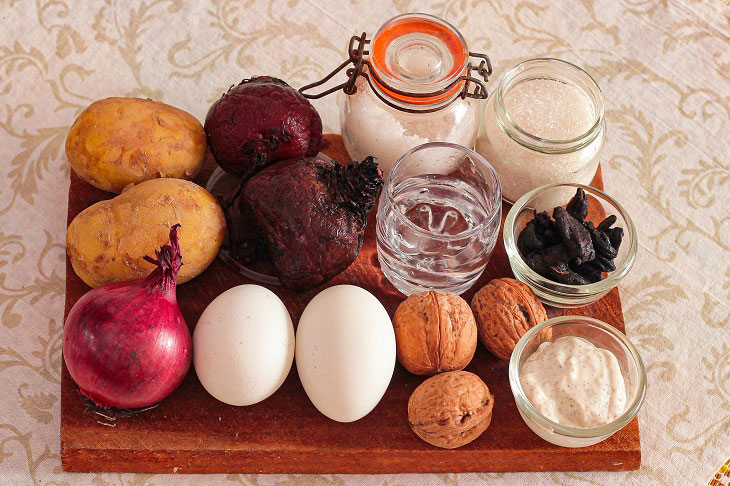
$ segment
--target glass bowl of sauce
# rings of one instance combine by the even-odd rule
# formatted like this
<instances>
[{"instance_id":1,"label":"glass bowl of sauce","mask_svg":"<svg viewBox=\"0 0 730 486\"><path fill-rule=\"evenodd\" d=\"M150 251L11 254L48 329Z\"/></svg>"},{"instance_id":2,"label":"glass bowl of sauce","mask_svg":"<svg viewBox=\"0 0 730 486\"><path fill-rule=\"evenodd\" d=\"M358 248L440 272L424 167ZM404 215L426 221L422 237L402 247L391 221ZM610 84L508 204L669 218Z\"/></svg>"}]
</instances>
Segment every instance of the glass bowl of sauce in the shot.
<instances>
[{"instance_id":1,"label":"glass bowl of sauce","mask_svg":"<svg viewBox=\"0 0 730 486\"><path fill-rule=\"evenodd\" d=\"M638 351L624 334L610 324L585 316L562 316L550 319L530 329L518 342L511 356L509 367L509 382L520 414L530 429L546 441L562 447L585 447L603 441L630 423L636 416L643 403L646 391L646 371Z\"/></svg>"}]
</instances>

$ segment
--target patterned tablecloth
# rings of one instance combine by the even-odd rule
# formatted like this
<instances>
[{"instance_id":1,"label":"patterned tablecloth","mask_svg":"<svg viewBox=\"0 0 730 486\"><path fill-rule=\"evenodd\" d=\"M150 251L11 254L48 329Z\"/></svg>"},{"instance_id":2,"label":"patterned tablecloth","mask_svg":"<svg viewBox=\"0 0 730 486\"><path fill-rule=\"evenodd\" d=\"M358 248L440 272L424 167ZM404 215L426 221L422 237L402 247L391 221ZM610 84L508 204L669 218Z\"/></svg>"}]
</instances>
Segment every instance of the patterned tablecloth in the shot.
<instances>
[{"instance_id":1,"label":"patterned tablecloth","mask_svg":"<svg viewBox=\"0 0 730 486\"><path fill-rule=\"evenodd\" d=\"M340 0L218 0L211 3L191 0L0 0L0 340L0 483L10 485L176 485L180 484L305 485L524 485L707 484L730 455L730 165L730 3L726 0L452 0L419 3L408 0L363 0L347 3ZM109 96L146 96L175 105L203 119L210 104L233 83L256 74L273 74L297 87L321 77L344 59L348 37L363 30L373 33L387 18L409 11L428 12L449 20L463 32L472 49L489 53L496 67L492 87L507 68L528 57L555 56L580 64L596 78L605 96L609 138L602 156L606 189L628 209L639 229L640 249L636 266L621 286L628 332L648 366L648 395L640 414L643 466L639 471L621 473L463 474L383 476L165 476L61 473L59 455L59 392L64 282L64 240L69 169L62 146L73 118L93 100ZM337 96L317 101L327 132L338 132Z\"/></svg>"}]
</instances>

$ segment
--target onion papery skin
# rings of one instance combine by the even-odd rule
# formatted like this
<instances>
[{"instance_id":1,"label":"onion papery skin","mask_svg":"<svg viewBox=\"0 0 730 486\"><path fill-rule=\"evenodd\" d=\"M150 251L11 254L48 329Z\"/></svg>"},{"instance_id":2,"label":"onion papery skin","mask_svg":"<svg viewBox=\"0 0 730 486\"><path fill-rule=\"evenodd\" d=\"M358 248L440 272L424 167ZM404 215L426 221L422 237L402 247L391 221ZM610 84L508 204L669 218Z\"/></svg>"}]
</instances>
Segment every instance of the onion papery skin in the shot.
<instances>
[{"instance_id":1,"label":"onion papery skin","mask_svg":"<svg viewBox=\"0 0 730 486\"><path fill-rule=\"evenodd\" d=\"M102 408L140 408L158 403L174 391L184 379L190 367L192 355L192 345L190 331L177 305L175 280L180 261L168 268L163 260L166 244L158 255L160 267L143 279L108 284L91 290L79 299L70 311L65 324L63 353L67 368L82 394ZM176 239L171 230L171 240Z\"/></svg>"}]
</instances>

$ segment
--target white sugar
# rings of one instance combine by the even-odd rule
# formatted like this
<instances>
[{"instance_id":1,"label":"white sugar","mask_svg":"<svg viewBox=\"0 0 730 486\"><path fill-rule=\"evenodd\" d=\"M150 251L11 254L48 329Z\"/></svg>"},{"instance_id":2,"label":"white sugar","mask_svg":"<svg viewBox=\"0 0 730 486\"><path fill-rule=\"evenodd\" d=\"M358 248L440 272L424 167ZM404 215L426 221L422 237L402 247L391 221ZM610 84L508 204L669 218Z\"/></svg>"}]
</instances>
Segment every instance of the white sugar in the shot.
<instances>
[{"instance_id":1,"label":"white sugar","mask_svg":"<svg viewBox=\"0 0 730 486\"><path fill-rule=\"evenodd\" d=\"M603 144L604 136L603 130L589 143L566 153L545 153L522 145L508 135L496 120L495 111L495 96L490 96L483 117L483 122L475 149L490 162L500 177L503 196L513 202L527 192L539 186L551 183L566 182L588 184L594 176L598 165L598 154ZM595 122L597 114L593 101L582 89L574 85L549 79L530 79L517 84L507 91L504 96L505 109L513 123L529 134L545 139L563 141L578 138L590 131Z\"/></svg>"},{"instance_id":2,"label":"white sugar","mask_svg":"<svg viewBox=\"0 0 730 486\"><path fill-rule=\"evenodd\" d=\"M566 140L578 137L588 131L595 122L596 115L593 103L586 93L576 86L555 80L542 78L523 81L510 89L504 96L504 105L507 113L514 123L528 133L544 139L557 140Z\"/></svg>"},{"instance_id":3,"label":"white sugar","mask_svg":"<svg viewBox=\"0 0 730 486\"><path fill-rule=\"evenodd\" d=\"M389 107L377 98L363 78L359 77L356 82L357 92L345 99L341 120L341 132L346 149L352 159L360 160L370 155L374 156L385 177L398 159L413 147L427 142L442 141L451 142L471 148L474 144L478 128L477 99L458 99L443 109L429 113L408 113ZM446 173L442 161L438 167L433 167L433 173Z\"/></svg>"}]
</instances>

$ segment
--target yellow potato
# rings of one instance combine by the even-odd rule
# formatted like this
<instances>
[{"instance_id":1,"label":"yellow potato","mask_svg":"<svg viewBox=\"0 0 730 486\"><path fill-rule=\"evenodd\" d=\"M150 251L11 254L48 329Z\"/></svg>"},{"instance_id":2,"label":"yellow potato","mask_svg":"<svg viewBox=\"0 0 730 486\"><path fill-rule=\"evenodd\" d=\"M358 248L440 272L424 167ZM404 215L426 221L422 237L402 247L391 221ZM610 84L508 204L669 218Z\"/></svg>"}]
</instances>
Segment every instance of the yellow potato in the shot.
<instances>
[{"instance_id":1,"label":"yellow potato","mask_svg":"<svg viewBox=\"0 0 730 486\"><path fill-rule=\"evenodd\" d=\"M186 112L163 103L141 98L108 98L94 102L81 113L72 126L67 138L65 147L68 160L75 171L80 177L101 190L119 193L128 185L163 177L191 179L200 171L206 152L206 140L202 125L196 118Z\"/></svg>"},{"instance_id":2,"label":"yellow potato","mask_svg":"<svg viewBox=\"0 0 730 486\"><path fill-rule=\"evenodd\" d=\"M223 212L215 198L203 188L192 182L178 179L154 179L131 187L112 199L99 202L79 213L69 225L66 236L67 251L75 272L89 286L94 287L111 282L136 279L147 275L156 267L143 259L146 254L154 258L156 249L169 241L169 228L177 223L182 224L178 232L183 264L178 275L178 283L186 282L203 272L216 256L225 236L225 220Z\"/></svg>"}]
</instances>

